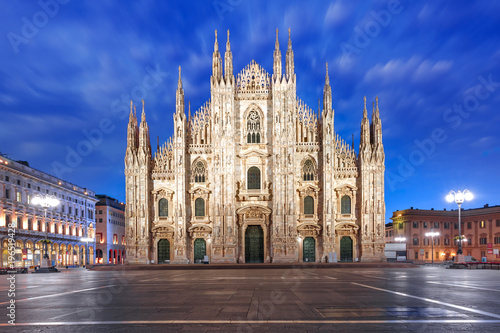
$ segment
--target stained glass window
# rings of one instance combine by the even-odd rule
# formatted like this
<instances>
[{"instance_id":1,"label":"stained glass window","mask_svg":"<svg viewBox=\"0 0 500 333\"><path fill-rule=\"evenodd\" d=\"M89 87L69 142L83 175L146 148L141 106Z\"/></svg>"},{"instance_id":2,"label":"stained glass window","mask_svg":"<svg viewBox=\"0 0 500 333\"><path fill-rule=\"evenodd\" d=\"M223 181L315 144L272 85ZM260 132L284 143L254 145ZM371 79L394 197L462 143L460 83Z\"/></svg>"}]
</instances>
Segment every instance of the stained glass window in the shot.
<instances>
[{"instance_id":1,"label":"stained glass window","mask_svg":"<svg viewBox=\"0 0 500 333\"><path fill-rule=\"evenodd\" d=\"M162 217L167 217L168 215L168 201L165 199L163 198L159 200L159 216Z\"/></svg>"},{"instance_id":2,"label":"stained glass window","mask_svg":"<svg viewBox=\"0 0 500 333\"><path fill-rule=\"evenodd\" d=\"M307 160L306 160L303 166L303 180L306 181L313 181L314 179L315 169L314 171L314 166L313 162L309 159Z\"/></svg>"},{"instance_id":3,"label":"stained glass window","mask_svg":"<svg viewBox=\"0 0 500 333\"><path fill-rule=\"evenodd\" d=\"M341 199L341 214L351 214L351 199L348 195L344 195Z\"/></svg>"},{"instance_id":4,"label":"stained glass window","mask_svg":"<svg viewBox=\"0 0 500 333\"><path fill-rule=\"evenodd\" d=\"M195 201L195 216L205 216L205 203L204 199L200 198L197 198Z\"/></svg>"},{"instance_id":5,"label":"stained glass window","mask_svg":"<svg viewBox=\"0 0 500 333\"><path fill-rule=\"evenodd\" d=\"M310 215L314 214L314 199L310 196L308 196L304 198L304 214L306 215Z\"/></svg>"},{"instance_id":6,"label":"stained glass window","mask_svg":"<svg viewBox=\"0 0 500 333\"><path fill-rule=\"evenodd\" d=\"M260 189L261 187L260 176L260 172L259 168L255 167L252 167L248 169L247 175L248 189Z\"/></svg>"},{"instance_id":7,"label":"stained glass window","mask_svg":"<svg viewBox=\"0 0 500 333\"><path fill-rule=\"evenodd\" d=\"M260 117L256 111L251 111L248 116L247 119L247 143L260 143Z\"/></svg>"}]
</instances>

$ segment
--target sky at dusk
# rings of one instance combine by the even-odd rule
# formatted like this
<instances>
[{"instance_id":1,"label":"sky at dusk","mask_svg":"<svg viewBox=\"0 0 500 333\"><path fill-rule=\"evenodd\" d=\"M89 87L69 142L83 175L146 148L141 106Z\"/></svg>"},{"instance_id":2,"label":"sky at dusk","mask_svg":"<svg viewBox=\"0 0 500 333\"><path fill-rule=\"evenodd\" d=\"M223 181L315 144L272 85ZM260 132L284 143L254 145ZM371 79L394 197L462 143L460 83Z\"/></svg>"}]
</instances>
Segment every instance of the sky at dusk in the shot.
<instances>
[{"instance_id":1,"label":"sky at dusk","mask_svg":"<svg viewBox=\"0 0 500 333\"><path fill-rule=\"evenodd\" d=\"M27 160L32 167L122 201L125 197L124 161L129 101L133 99L138 108L144 98L153 151L159 135L160 145L172 135L178 70L181 65L186 103L190 100L193 112L210 98L211 62L215 29L219 30L219 46L225 52L226 32L229 28L235 75L253 59L271 73L276 27L284 62L289 27L294 49L298 96L316 111L323 92L325 65L328 61L335 114L335 131L350 143L353 134L357 152L364 95L370 104L378 95L386 159L385 198L388 223L393 211L411 207L425 209L457 208L443 199L450 190L469 189L476 197L464 209L500 204L500 2L490 1L278 1L225 0L207 1L42 1L2 1L0 16L0 151L15 160Z\"/></svg>"}]
</instances>

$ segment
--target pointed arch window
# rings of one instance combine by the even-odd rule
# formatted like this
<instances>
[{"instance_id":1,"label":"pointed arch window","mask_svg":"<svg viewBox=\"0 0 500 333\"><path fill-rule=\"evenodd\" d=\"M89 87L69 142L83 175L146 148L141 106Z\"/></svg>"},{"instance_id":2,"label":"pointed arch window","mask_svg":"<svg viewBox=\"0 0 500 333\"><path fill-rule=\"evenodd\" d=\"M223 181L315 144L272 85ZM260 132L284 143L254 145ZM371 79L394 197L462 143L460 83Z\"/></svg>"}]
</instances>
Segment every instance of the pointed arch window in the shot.
<instances>
[{"instance_id":1,"label":"pointed arch window","mask_svg":"<svg viewBox=\"0 0 500 333\"><path fill-rule=\"evenodd\" d=\"M261 180L260 169L256 167L252 167L248 169L247 173L247 177L248 189L261 189Z\"/></svg>"},{"instance_id":2,"label":"pointed arch window","mask_svg":"<svg viewBox=\"0 0 500 333\"><path fill-rule=\"evenodd\" d=\"M159 212L159 216L162 217L168 217L168 200L164 198L163 198L159 200L159 204L158 206Z\"/></svg>"},{"instance_id":3,"label":"pointed arch window","mask_svg":"<svg viewBox=\"0 0 500 333\"><path fill-rule=\"evenodd\" d=\"M341 214L351 214L351 199L348 195L344 195L341 199Z\"/></svg>"},{"instance_id":4,"label":"pointed arch window","mask_svg":"<svg viewBox=\"0 0 500 333\"><path fill-rule=\"evenodd\" d=\"M195 216L197 216L201 217L205 216L205 200L202 198L197 198L195 201Z\"/></svg>"},{"instance_id":5,"label":"pointed arch window","mask_svg":"<svg viewBox=\"0 0 500 333\"><path fill-rule=\"evenodd\" d=\"M304 215L313 215L314 213L314 199L310 196L306 196L304 199Z\"/></svg>"},{"instance_id":6,"label":"pointed arch window","mask_svg":"<svg viewBox=\"0 0 500 333\"><path fill-rule=\"evenodd\" d=\"M206 170L205 165L202 161L198 161L195 165L193 174L194 182L197 183L204 183L206 180Z\"/></svg>"},{"instance_id":7,"label":"pointed arch window","mask_svg":"<svg viewBox=\"0 0 500 333\"><path fill-rule=\"evenodd\" d=\"M306 181L311 181L315 180L315 170L313 162L309 159L305 161L303 167L303 180Z\"/></svg>"},{"instance_id":8,"label":"pointed arch window","mask_svg":"<svg viewBox=\"0 0 500 333\"><path fill-rule=\"evenodd\" d=\"M260 134L261 130L260 117L257 111L251 111L248 116L247 119L247 143L260 143L261 141L261 136Z\"/></svg>"}]
</instances>

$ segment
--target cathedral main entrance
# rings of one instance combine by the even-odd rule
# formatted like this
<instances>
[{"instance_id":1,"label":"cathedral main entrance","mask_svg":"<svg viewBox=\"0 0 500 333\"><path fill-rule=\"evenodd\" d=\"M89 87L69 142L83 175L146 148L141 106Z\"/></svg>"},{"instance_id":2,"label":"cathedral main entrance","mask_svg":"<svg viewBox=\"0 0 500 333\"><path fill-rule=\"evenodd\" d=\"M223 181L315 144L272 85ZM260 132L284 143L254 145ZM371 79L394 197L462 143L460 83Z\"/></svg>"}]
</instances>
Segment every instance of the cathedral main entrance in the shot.
<instances>
[{"instance_id":1,"label":"cathedral main entrance","mask_svg":"<svg viewBox=\"0 0 500 333\"><path fill-rule=\"evenodd\" d=\"M303 242L303 262L315 262L315 239L312 237L306 237Z\"/></svg>"},{"instance_id":2,"label":"cathedral main entrance","mask_svg":"<svg viewBox=\"0 0 500 333\"><path fill-rule=\"evenodd\" d=\"M257 225L249 225L246 230L245 235L245 263L264 263L264 235L262 227Z\"/></svg>"},{"instance_id":3,"label":"cathedral main entrance","mask_svg":"<svg viewBox=\"0 0 500 333\"><path fill-rule=\"evenodd\" d=\"M162 264L166 262L166 260L170 260L170 242L166 239L160 239L158 243L158 264Z\"/></svg>"},{"instance_id":4,"label":"cathedral main entrance","mask_svg":"<svg viewBox=\"0 0 500 333\"><path fill-rule=\"evenodd\" d=\"M345 236L341 238L340 243L340 261L347 262L352 262L353 260L353 243L351 238L347 236Z\"/></svg>"},{"instance_id":5,"label":"cathedral main entrance","mask_svg":"<svg viewBox=\"0 0 500 333\"><path fill-rule=\"evenodd\" d=\"M194 263L200 263L203 261L204 257L206 254L206 244L205 240L201 238L197 238L194 242Z\"/></svg>"}]
</instances>

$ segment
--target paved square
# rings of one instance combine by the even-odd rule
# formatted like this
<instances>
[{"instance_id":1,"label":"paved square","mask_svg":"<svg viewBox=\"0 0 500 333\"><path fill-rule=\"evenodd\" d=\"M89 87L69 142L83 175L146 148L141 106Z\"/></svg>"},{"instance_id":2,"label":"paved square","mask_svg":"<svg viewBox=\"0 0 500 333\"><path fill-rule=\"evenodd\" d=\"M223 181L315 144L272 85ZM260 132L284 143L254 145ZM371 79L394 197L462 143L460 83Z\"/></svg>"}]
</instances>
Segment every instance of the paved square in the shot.
<instances>
[{"instance_id":1,"label":"paved square","mask_svg":"<svg viewBox=\"0 0 500 333\"><path fill-rule=\"evenodd\" d=\"M292 269L224 269L124 271L88 271L84 269L74 269L55 274L25 274L16 276L16 326L10 328L16 331L53 331L70 332L147 331L170 332L182 330L197 332L303 332L326 331L368 331L423 332L449 331L500 332L500 272L489 270L451 270L438 267L406 268L362 268L353 264L352 268L304 268L300 266ZM0 281L0 300L3 310L1 330L9 326L5 314L9 302L7 276L1 276Z\"/></svg>"}]
</instances>

